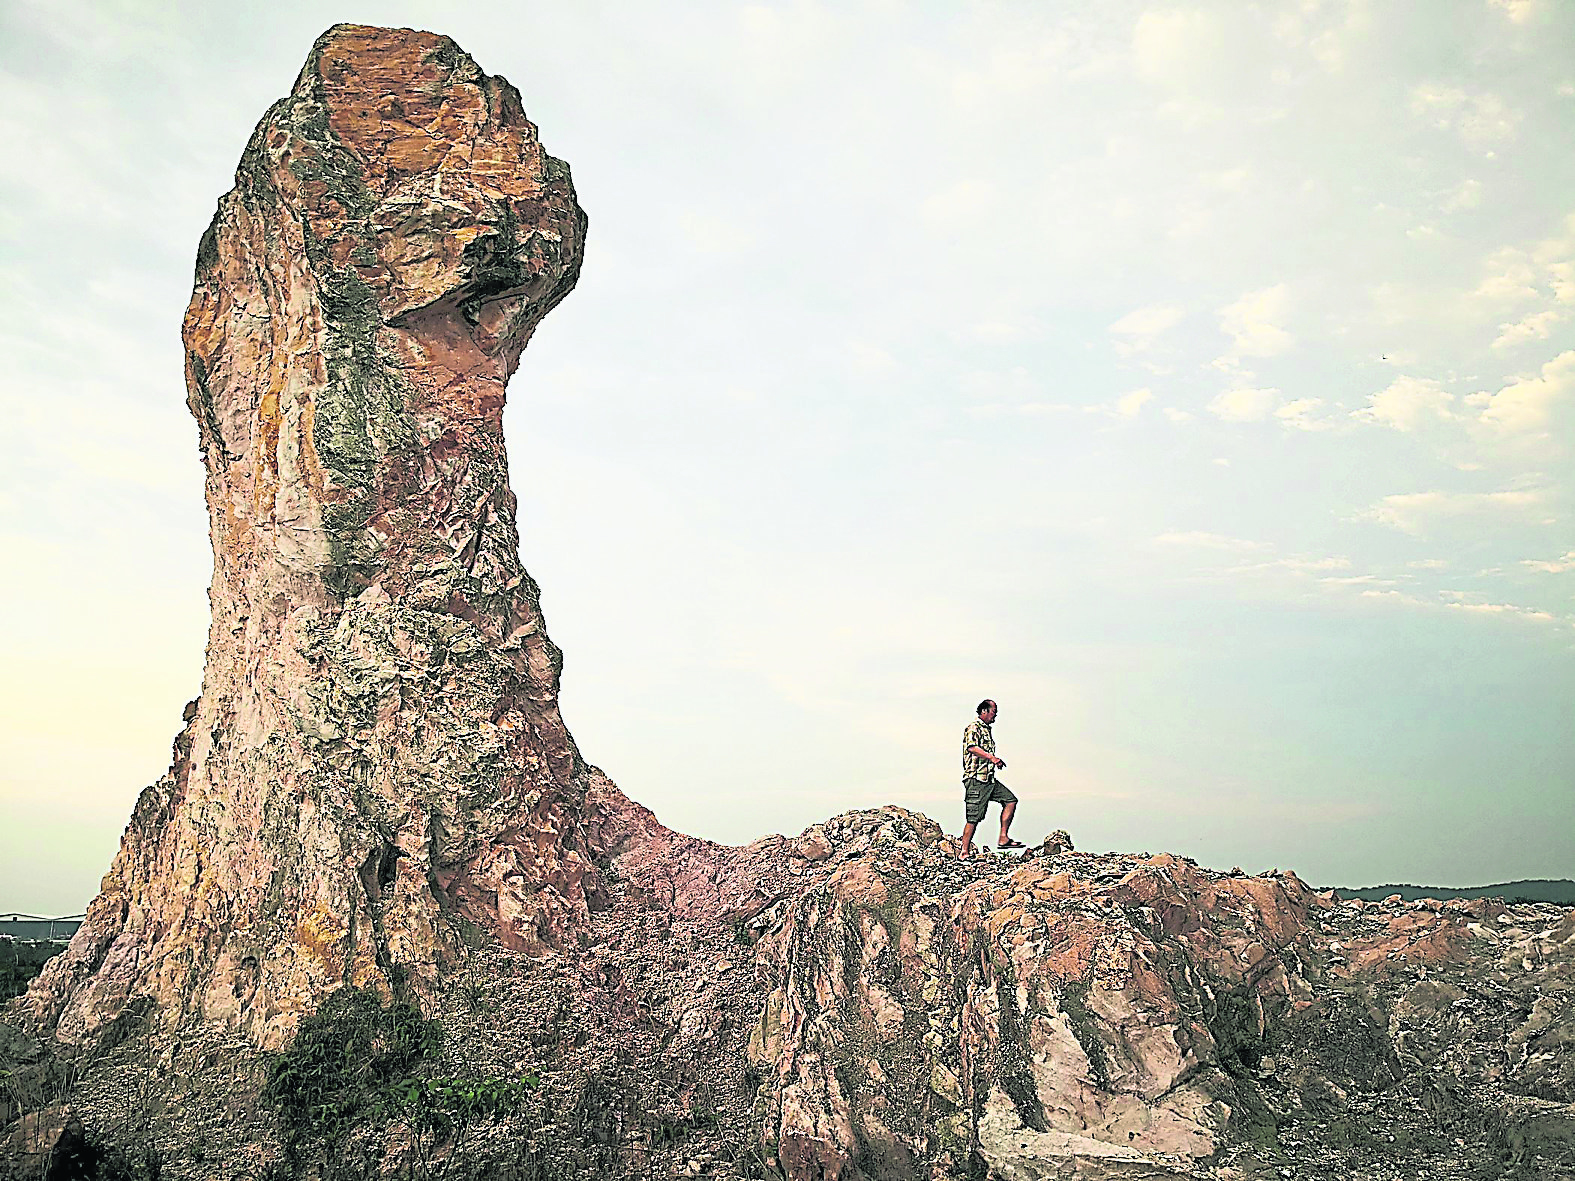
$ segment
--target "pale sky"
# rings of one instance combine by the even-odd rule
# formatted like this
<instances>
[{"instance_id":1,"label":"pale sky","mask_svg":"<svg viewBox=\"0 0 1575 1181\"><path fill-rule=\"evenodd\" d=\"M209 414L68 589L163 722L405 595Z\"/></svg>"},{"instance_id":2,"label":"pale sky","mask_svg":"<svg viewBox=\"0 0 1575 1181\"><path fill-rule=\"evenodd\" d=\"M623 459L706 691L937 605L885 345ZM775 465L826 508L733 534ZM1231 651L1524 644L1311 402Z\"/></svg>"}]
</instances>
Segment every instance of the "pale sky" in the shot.
<instances>
[{"instance_id":1,"label":"pale sky","mask_svg":"<svg viewBox=\"0 0 1575 1181\"><path fill-rule=\"evenodd\" d=\"M198 239L256 121L290 86L315 36L339 19L442 31L518 87L549 151L569 161L591 230L580 288L541 326L511 386L507 423L526 566L541 583L549 632L566 651L562 710L585 755L672 826L729 843L801 828L845 809L900 803L960 828L959 737L981 696L1001 702L996 733L1026 840L1066 826L1082 848L1177 852L1223 868L1293 868L1313 883L1470 884L1575 873L1575 5L1548 0L1218 5L551 3L177 4L0 2L0 335L0 555L0 909L79 911L97 888L139 790L165 770L183 704L200 689L210 564L196 428L185 407L179 334Z\"/></svg>"}]
</instances>

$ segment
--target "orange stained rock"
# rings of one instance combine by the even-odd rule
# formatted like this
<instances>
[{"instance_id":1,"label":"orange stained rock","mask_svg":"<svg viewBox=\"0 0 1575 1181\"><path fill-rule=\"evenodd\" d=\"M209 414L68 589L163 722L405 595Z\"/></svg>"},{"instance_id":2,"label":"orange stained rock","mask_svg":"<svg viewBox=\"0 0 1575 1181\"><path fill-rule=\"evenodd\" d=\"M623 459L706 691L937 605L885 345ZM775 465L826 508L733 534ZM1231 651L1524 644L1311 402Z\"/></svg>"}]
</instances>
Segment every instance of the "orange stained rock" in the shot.
<instances>
[{"instance_id":1,"label":"orange stained rock","mask_svg":"<svg viewBox=\"0 0 1575 1181\"><path fill-rule=\"evenodd\" d=\"M296 923L295 944L303 954L317 961L328 974L334 974L343 952L342 942L347 933L345 925L326 903L320 903L300 915Z\"/></svg>"},{"instance_id":2,"label":"orange stained rock","mask_svg":"<svg viewBox=\"0 0 1575 1181\"><path fill-rule=\"evenodd\" d=\"M846 866L833 875L828 885L833 895L841 901L869 907L879 907L887 901L888 894L886 881L870 863L859 861Z\"/></svg>"},{"instance_id":3,"label":"orange stained rock","mask_svg":"<svg viewBox=\"0 0 1575 1181\"><path fill-rule=\"evenodd\" d=\"M1084 925L1062 927L1047 939L1047 951L1039 960L1052 975L1064 981L1082 981L1087 977L1095 958L1097 932Z\"/></svg>"},{"instance_id":4,"label":"orange stained rock","mask_svg":"<svg viewBox=\"0 0 1575 1181\"><path fill-rule=\"evenodd\" d=\"M1298 898L1294 898L1278 880L1266 878L1223 879L1213 885L1213 894L1229 898L1237 910L1250 914L1272 937L1277 944L1293 939L1305 926L1305 913Z\"/></svg>"},{"instance_id":5,"label":"orange stained rock","mask_svg":"<svg viewBox=\"0 0 1575 1181\"><path fill-rule=\"evenodd\" d=\"M992 940L998 940L1006 930L1017 927L1022 922L1023 912L1021 905L1008 905L1003 903L992 910L986 922L986 930Z\"/></svg>"},{"instance_id":6,"label":"orange stained rock","mask_svg":"<svg viewBox=\"0 0 1575 1181\"><path fill-rule=\"evenodd\" d=\"M254 504L259 506L271 489L265 490L262 485L265 478L277 478L279 465L277 451L279 434L282 418L279 408L279 398L277 388L272 388L261 399L258 412L259 428L257 463L256 473L259 486L255 494ZM283 376L276 369L274 375L276 386Z\"/></svg>"},{"instance_id":7,"label":"orange stained rock","mask_svg":"<svg viewBox=\"0 0 1575 1181\"><path fill-rule=\"evenodd\" d=\"M1046 880L1050 875L1048 870L1043 866L1031 862L1014 870L1008 880L1013 891L1023 894L1032 891Z\"/></svg>"},{"instance_id":8,"label":"orange stained rock","mask_svg":"<svg viewBox=\"0 0 1575 1181\"><path fill-rule=\"evenodd\" d=\"M1094 888L1093 884L1085 880L1076 878L1065 872L1059 872L1047 876L1036 885L1034 892L1036 897L1044 901L1050 901L1087 896Z\"/></svg>"},{"instance_id":9,"label":"orange stained rock","mask_svg":"<svg viewBox=\"0 0 1575 1181\"><path fill-rule=\"evenodd\" d=\"M1163 867L1148 865L1134 870L1121 879L1114 892L1116 897L1126 904L1153 905L1163 902L1191 905L1184 901L1176 883L1167 877Z\"/></svg>"},{"instance_id":10,"label":"orange stained rock","mask_svg":"<svg viewBox=\"0 0 1575 1181\"><path fill-rule=\"evenodd\" d=\"M341 25L323 52L322 76L331 111L331 126L343 143L365 161L370 179L385 186L398 181L398 174L430 171L455 154L470 175L486 177L496 193L518 196L536 191L530 181L532 170L519 167L521 159L540 147L535 144L534 129L519 112L501 109L515 100L477 72L473 77L455 76L461 65L457 49L445 39L425 42L401 35L403 31ZM499 127L505 114L519 115L508 127ZM491 133L483 138L476 133L484 126Z\"/></svg>"},{"instance_id":11,"label":"orange stained rock","mask_svg":"<svg viewBox=\"0 0 1575 1181\"><path fill-rule=\"evenodd\" d=\"M1378 970L1400 960L1409 965L1462 963L1469 959L1473 937L1462 922L1450 916L1425 910L1405 913L1390 921L1384 934L1368 939L1351 941L1345 949L1353 971L1363 972Z\"/></svg>"}]
</instances>

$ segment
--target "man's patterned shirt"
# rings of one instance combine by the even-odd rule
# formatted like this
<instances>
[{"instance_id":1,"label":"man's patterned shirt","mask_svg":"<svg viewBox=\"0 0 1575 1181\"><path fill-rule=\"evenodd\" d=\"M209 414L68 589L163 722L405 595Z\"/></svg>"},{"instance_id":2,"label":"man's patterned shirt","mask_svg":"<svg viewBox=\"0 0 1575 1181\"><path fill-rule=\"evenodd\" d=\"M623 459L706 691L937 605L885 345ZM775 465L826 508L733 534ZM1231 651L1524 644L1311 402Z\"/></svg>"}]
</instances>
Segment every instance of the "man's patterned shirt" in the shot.
<instances>
[{"instance_id":1,"label":"man's patterned shirt","mask_svg":"<svg viewBox=\"0 0 1575 1181\"><path fill-rule=\"evenodd\" d=\"M977 719L965 728L963 739L963 778L968 779L988 779L993 775L994 765L986 760L970 752L968 748L976 746L992 754L996 753L991 727L981 719Z\"/></svg>"}]
</instances>

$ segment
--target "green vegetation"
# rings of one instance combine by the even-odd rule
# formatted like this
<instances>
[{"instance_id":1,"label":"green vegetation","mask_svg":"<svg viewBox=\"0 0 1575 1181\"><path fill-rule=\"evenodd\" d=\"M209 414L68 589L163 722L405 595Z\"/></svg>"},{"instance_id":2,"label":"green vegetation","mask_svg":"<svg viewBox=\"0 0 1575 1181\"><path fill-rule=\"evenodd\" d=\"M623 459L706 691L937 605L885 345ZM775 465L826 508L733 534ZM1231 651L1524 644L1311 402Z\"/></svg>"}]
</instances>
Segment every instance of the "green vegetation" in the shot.
<instances>
[{"instance_id":1,"label":"green vegetation","mask_svg":"<svg viewBox=\"0 0 1575 1181\"><path fill-rule=\"evenodd\" d=\"M401 1000L385 1003L375 993L347 987L333 994L316 1013L303 1020L290 1047L269 1057L264 1099L278 1112L290 1176L298 1172L303 1162L321 1151L331 1174L340 1170L342 1144L354 1129L402 1120L415 1131L445 1138L467 1123L516 1111L540 1082L533 1074L514 1079L451 1077L440 1074L442 1033L438 1022L424 1018L414 1006Z\"/></svg>"},{"instance_id":2,"label":"green vegetation","mask_svg":"<svg viewBox=\"0 0 1575 1181\"><path fill-rule=\"evenodd\" d=\"M428 1021L410 1004L396 1001L386 1007L374 993L348 988L334 993L318 1012L303 1020L290 1047L269 1059L265 1098L278 1110L287 1143L293 1147L313 1138L334 1139L365 1114L397 1100L399 1088L414 1081L415 1072L438 1058L441 1034L435 1022Z\"/></svg>"},{"instance_id":3,"label":"green vegetation","mask_svg":"<svg viewBox=\"0 0 1575 1181\"><path fill-rule=\"evenodd\" d=\"M744 948L753 948L754 939L749 928L747 921L741 918L730 919L729 924L735 944Z\"/></svg>"},{"instance_id":4,"label":"green vegetation","mask_svg":"<svg viewBox=\"0 0 1575 1181\"><path fill-rule=\"evenodd\" d=\"M66 948L66 942L46 940L6 940L0 940L0 1002L22 994L48 961Z\"/></svg>"},{"instance_id":5,"label":"green vegetation","mask_svg":"<svg viewBox=\"0 0 1575 1181\"><path fill-rule=\"evenodd\" d=\"M707 1087L696 1087L687 1113L676 1117L653 1113L648 1115L641 1121L647 1129L650 1144L656 1149L683 1143L693 1132L713 1130L721 1126L721 1112L713 1091Z\"/></svg>"},{"instance_id":6,"label":"green vegetation","mask_svg":"<svg viewBox=\"0 0 1575 1181\"><path fill-rule=\"evenodd\" d=\"M19 1132L15 1122L26 1113L60 1110L70 1099L76 1086L80 1064L56 1059L49 1046L12 1026L0 1023L0 1127ZM150 1145L123 1147L103 1143L72 1119L62 1128L46 1119L39 1130L53 1146L47 1161L40 1163L38 1172L27 1175L63 1181L160 1181L165 1158ZM41 1151L45 1144L40 1134L31 1139L24 1132L21 1143L23 1152ZM140 1020L141 1009L119 1028L122 1032ZM40 941L43 946L58 952L64 945ZM22 1176L21 1172L6 1171L4 1176ZM0 1165L16 1163L0 1160Z\"/></svg>"}]
</instances>

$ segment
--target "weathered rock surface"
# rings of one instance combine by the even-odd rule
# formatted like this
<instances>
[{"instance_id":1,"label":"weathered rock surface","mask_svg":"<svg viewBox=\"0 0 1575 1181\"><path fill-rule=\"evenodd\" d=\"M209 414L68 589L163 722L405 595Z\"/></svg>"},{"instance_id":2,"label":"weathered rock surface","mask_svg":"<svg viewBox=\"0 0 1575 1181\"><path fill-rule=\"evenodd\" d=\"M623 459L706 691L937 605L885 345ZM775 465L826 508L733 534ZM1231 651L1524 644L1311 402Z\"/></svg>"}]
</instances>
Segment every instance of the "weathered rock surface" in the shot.
<instances>
[{"instance_id":1,"label":"weathered rock surface","mask_svg":"<svg viewBox=\"0 0 1575 1181\"><path fill-rule=\"evenodd\" d=\"M560 661L519 556L501 427L504 387L532 330L576 281L585 227L565 165L544 153L514 91L440 36L339 25L318 41L292 93L263 117L201 248L185 330L189 401L201 429L215 558L207 671L166 777L140 797L117 858L77 937L0 1025L8 1151L22 1171L168 1178L318 1176L570 1177L720 1175L849 1181L865 1178L1555 1178L1575 1174L1575 911L1493 903L1354 904L1311 891L1292 874L1220 874L1173 855L1080 854L1059 830L1026 856L962 859L935 822L895 807L848 813L798 835L731 849L669 831L579 756L556 705ZM332 1142L287 1142L261 1095L265 1058L344 985L416 1001L446 1032L432 1078L530 1081L527 1097L444 1123L385 1106L352 1111Z\"/></svg>"},{"instance_id":2,"label":"weathered rock surface","mask_svg":"<svg viewBox=\"0 0 1575 1181\"><path fill-rule=\"evenodd\" d=\"M87 1039L134 997L147 997L168 1026L190 1018L244 1027L261 1045L277 1044L301 1011L340 983L392 986L400 975L429 990L470 925L521 948L571 941L598 889L579 823L584 769L556 708L560 655L543 630L536 587L522 569L501 424L505 384L536 324L576 283L586 225L565 165L545 153L513 87L484 73L449 40L426 34L340 26L318 41L293 90L259 124L198 251L195 290L184 320L189 404L200 426L213 545L212 620L202 696L189 709L170 773L140 798L120 852L76 939L27 998L31 1012L69 1042Z\"/></svg>"}]
</instances>

